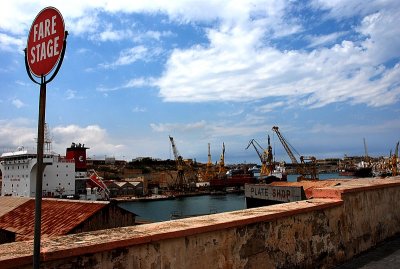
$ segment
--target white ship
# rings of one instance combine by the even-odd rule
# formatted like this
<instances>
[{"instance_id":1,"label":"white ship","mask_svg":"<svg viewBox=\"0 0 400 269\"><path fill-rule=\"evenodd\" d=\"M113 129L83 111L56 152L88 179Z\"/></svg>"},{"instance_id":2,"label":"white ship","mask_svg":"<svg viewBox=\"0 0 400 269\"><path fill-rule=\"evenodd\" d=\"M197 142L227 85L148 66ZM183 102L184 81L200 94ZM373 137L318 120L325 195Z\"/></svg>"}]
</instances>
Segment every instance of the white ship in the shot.
<instances>
[{"instance_id":1,"label":"white ship","mask_svg":"<svg viewBox=\"0 0 400 269\"><path fill-rule=\"evenodd\" d=\"M67 148L66 157L63 157L49 150L45 150L43 159L44 167L42 187L42 197L54 197L90 200L105 200L109 198L109 190L94 170L88 171L86 165L86 148L84 145L72 143L71 147ZM3 153L0 158L0 167L2 174L2 181L1 196L35 197L36 193L37 153L38 152L20 147L15 151Z\"/></svg>"},{"instance_id":2,"label":"white ship","mask_svg":"<svg viewBox=\"0 0 400 269\"><path fill-rule=\"evenodd\" d=\"M1 156L0 168L2 173L2 181L1 196L35 197L36 186L37 154L32 150L25 149L24 147L20 147L15 151L4 153ZM61 157L53 152L45 152L43 162L45 166L43 176L43 181L42 192L43 197L55 197L75 195L75 164L74 160L69 160Z\"/></svg>"}]
</instances>

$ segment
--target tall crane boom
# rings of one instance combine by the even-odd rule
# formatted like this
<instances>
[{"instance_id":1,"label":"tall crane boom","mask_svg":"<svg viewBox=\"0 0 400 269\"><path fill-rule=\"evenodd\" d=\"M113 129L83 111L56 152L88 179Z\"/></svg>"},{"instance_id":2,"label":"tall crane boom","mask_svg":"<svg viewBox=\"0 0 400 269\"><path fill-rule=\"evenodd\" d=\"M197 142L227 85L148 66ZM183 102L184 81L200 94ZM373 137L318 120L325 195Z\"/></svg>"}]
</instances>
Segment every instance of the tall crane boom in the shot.
<instances>
[{"instance_id":1,"label":"tall crane boom","mask_svg":"<svg viewBox=\"0 0 400 269\"><path fill-rule=\"evenodd\" d=\"M282 135L280 132L278 127L277 126L273 126L272 130L276 133L279 139L283 146L290 158L293 164L298 164L298 162L290 148L286 140Z\"/></svg>"},{"instance_id":2,"label":"tall crane boom","mask_svg":"<svg viewBox=\"0 0 400 269\"><path fill-rule=\"evenodd\" d=\"M397 142L394 154L392 157L391 163L392 169L392 176L397 176L398 171L397 170L397 162L399 154L398 151L399 153L399 142Z\"/></svg>"},{"instance_id":3,"label":"tall crane boom","mask_svg":"<svg viewBox=\"0 0 400 269\"><path fill-rule=\"evenodd\" d=\"M251 139L249 142L248 146L245 148L248 149L251 144L254 148L257 154L258 155L261 162L262 163L266 162L265 161L263 157L263 155L259 150L259 149L263 150L263 149L259 143L254 139Z\"/></svg>"},{"instance_id":4,"label":"tall crane boom","mask_svg":"<svg viewBox=\"0 0 400 269\"><path fill-rule=\"evenodd\" d=\"M211 167L212 165L211 153L210 148L210 143L208 143L208 158L207 167Z\"/></svg>"},{"instance_id":5,"label":"tall crane boom","mask_svg":"<svg viewBox=\"0 0 400 269\"><path fill-rule=\"evenodd\" d=\"M181 189L186 187L186 180L184 170L184 162L182 156L180 155L178 150L175 144L173 137L169 136L172 148L176 163L177 171L177 176L176 180L175 185L176 188Z\"/></svg>"},{"instance_id":6,"label":"tall crane boom","mask_svg":"<svg viewBox=\"0 0 400 269\"><path fill-rule=\"evenodd\" d=\"M300 156L300 165L290 148L293 148L294 151L296 151L297 155L300 155L286 140L280 132L278 127L275 125L272 129L277 135L279 139L290 158L292 162L292 163L296 165L297 172L301 175L301 178L307 178L308 175L311 179L318 179L318 176L316 164L317 162L315 157L313 156Z\"/></svg>"},{"instance_id":7,"label":"tall crane boom","mask_svg":"<svg viewBox=\"0 0 400 269\"><path fill-rule=\"evenodd\" d=\"M169 136L169 137L171 144L175 160L179 160L178 159L180 155L178 150L174 142L174 141L173 137Z\"/></svg>"},{"instance_id":8,"label":"tall crane boom","mask_svg":"<svg viewBox=\"0 0 400 269\"><path fill-rule=\"evenodd\" d=\"M218 172L219 176L224 175L226 173L225 164L224 159L225 161L225 146L223 142L222 147L222 152L220 158L219 166L219 170Z\"/></svg>"}]
</instances>

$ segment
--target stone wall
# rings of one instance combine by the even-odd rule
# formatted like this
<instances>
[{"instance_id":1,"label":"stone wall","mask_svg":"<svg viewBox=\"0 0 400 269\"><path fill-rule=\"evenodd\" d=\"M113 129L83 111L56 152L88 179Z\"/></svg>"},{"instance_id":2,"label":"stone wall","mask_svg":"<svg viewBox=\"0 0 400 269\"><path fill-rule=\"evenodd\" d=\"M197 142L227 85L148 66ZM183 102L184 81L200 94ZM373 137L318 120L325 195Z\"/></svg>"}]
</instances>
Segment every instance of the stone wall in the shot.
<instances>
[{"instance_id":1,"label":"stone wall","mask_svg":"<svg viewBox=\"0 0 400 269\"><path fill-rule=\"evenodd\" d=\"M77 234L49 239L42 242L42 268L267 268L330 268L377 244L381 241L400 232L400 210L395 206L400 197L400 177L382 180L371 180L355 181L351 184L343 184L334 187L315 189L313 193L314 198L310 200L180 220ZM32 260L32 242L19 242L0 246L0 265L4 268L30 268Z\"/></svg>"}]
</instances>

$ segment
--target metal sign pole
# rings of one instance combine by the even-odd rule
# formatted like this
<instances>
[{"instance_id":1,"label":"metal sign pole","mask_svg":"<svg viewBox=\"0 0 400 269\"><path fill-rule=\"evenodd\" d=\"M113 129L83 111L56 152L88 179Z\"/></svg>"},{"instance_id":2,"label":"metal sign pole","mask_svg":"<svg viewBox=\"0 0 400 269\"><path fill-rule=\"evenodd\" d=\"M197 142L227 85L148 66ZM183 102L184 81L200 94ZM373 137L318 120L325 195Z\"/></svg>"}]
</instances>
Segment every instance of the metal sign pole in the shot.
<instances>
[{"instance_id":1,"label":"metal sign pole","mask_svg":"<svg viewBox=\"0 0 400 269\"><path fill-rule=\"evenodd\" d=\"M44 130L45 118L46 96L46 83L45 78L43 75L41 78L40 90L39 109L38 130L37 153L37 165L36 182L35 205L35 216L34 239L34 252L33 261L35 269L40 269L40 253L41 231L41 216L42 194L42 187L44 164L43 166L44 144Z\"/></svg>"},{"instance_id":2,"label":"metal sign pole","mask_svg":"<svg viewBox=\"0 0 400 269\"><path fill-rule=\"evenodd\" d=\"M34 241L33 258L33 265L35 269L40 269L40 263L41 227L43 178L44 166L44 139L46 100L46 84L52 81L58 73L64 58L66 47L66 40L69 32L65 31L64 22L61 13L53 7L48 7L40 11L33 22L28 37L27 48L24 50L25 54L25 65L28 76L34 83L40 85L39 112L38 126L36 178L35 209ZM47 28L52 28L51 37L40 34L44 24ZM44 50L50 45L54 45L54 51ZM46 77L53 69L55 68L51 77L46 82ZM41 79L40 83L33 78L32 74ZM39 27L39 34L37 33ZM38 49L42 46L41 50Z\"/></svg>"}]
</instances>

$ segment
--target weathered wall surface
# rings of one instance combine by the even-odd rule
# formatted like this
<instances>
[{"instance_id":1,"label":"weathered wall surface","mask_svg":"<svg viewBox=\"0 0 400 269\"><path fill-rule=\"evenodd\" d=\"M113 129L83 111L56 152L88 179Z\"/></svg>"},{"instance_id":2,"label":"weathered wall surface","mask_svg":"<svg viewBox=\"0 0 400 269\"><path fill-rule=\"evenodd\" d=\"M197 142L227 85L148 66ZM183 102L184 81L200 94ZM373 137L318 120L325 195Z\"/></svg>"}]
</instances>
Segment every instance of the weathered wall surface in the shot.
<instances>
[{"instance_id":1,"label":"weathered wall surface","mask_svg":"<svg viewBox=\"0 0 400 269\"><path fill-rule=\"evenodd\" d=\"M43 268L195 268L330 268L339 262L346 260L390 236L400 232L400 211L396 205L400 197L400 177L385 180L367 181L351 185L343 185L315 190L314 199L298 202L213 215L188 219L121 228L64 236L45 241L42 245ZM0 265L5 268L31 268L32 242L20 242L0 246Z\"/></svg>"}]
</instances>

